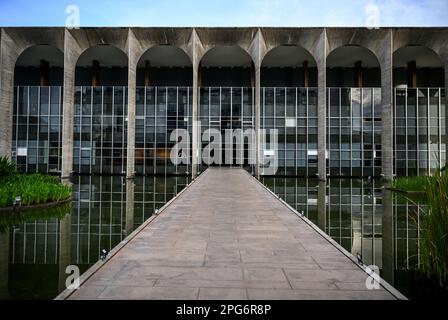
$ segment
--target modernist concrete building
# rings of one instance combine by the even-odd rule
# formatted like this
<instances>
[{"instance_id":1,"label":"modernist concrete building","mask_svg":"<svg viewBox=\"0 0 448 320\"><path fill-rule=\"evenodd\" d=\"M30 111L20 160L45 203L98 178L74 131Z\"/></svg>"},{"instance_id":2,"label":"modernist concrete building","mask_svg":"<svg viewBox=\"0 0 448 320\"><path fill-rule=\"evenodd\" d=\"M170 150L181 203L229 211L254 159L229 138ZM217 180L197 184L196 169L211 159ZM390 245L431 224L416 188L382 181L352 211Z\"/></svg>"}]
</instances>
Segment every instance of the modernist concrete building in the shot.
<instances>
[{"instance_id":1,"label":"modernist concrete building","mask_svg":"<svg viewBox=\"0 0 448 320\"><path fill-rule=\"evenodd\" d=\"M448 28L84 28L71 30L63 28L0 28L0 155L12 156L24 171L58 172L64 179L75 173L100 174L185 174L194 176L205 167L199 152L208 142L201 139L206 129L278 129L278 175L317 176L323 180L331 176L382 176L426 174L446 161L446 89L448 85ZM190 164L174 166L168 157L175 141L170 141L170 133L177 128L187 129L191 134ZM265 152L256 152L256 165L245 162L230 164L246 167L258 176L264 174L262 165ZM258 138L254 148L262 146ZM246 158L251 150L243 150Z\"/></svg>"}]
</instances>

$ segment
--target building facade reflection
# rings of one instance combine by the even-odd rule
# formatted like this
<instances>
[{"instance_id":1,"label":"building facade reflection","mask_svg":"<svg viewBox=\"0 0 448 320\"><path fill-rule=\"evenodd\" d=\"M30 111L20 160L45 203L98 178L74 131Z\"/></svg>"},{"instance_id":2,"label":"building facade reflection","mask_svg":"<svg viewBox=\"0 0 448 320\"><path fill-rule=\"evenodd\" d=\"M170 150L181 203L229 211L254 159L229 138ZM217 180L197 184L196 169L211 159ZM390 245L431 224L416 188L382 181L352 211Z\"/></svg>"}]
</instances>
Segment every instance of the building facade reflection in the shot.
<instances>
[{"instance_id":1,"label":"building facade reflection","mask_svg":"<svg viewBox=\"0 0 448 320\"><path fill-rule=\"evenodd\" d=\"M109 251L114 247L180 191L190 182L187 176L167 176L139 177L132 181L120 176L75 176L73 180L73 199L71 214L65 214L60 218L44 218L11 226L0 234L0 299L52 299L60 292L65 289L66 267L70 265L77 265L82 273L99 260L102 248ZM41 216L45 217L46 212L41 212Z\"/></svg>"},{"instance_id":2,"label":"building facade reflection","mask_svg":"<svg viewBox=\"0 0 448 320\"><path fill-rule=\"evenodd\" d=\"M383 184L379 180L330 179L325 183L317 180L305 179L270 177L264 177L263 183L300 213L303 211L304 215L343 247L354 255L361 254L364 265L378 265L382 277L391 284L406 294L408 284L404 280L408 271L417 269L419 262L418 237L419 233L419 214L422 208L414 204L384 188Z\"/></svg>"}]
</instances>

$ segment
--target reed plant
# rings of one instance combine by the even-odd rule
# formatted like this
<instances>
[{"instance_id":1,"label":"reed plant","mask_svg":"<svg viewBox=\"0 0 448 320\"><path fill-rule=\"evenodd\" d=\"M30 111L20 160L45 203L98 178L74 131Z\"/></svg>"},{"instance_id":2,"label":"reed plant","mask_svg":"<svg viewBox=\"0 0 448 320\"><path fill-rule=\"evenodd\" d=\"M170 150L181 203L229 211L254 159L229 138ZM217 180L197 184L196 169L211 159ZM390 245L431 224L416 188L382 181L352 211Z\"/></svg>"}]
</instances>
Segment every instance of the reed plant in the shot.
<instances>
[{"instance_id":1,"label":"reed plant","mask_svg":"<svg viewBox=\"0 0 448 320\"><path fill-rule=\"evenodd\" d=\"M427 277L436 281L443 288L448 289L448 170L438 170L431 176L426 177L425 190L425 198L427 207L421 219L420 247L421 263L421 270Z\"/></svg>"}]
</instances>

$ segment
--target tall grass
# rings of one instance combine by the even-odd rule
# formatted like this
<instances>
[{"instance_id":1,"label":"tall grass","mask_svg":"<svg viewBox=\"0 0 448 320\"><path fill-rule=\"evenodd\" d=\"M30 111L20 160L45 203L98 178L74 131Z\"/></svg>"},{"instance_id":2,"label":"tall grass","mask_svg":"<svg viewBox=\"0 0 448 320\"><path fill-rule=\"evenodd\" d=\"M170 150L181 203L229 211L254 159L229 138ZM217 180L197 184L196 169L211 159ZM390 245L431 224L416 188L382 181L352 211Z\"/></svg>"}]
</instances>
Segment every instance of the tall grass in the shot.
<instances>
[{"instance_id":1,"label":"tall grass","mask_svg":"<svg viewBox=\"0 0 448 320\"><path fill-rule=\"evenodd\" d=\"M67 199L71 196L71 188L59 182L59 181L56 177L40 174L11 174L11 175L0 177L0 207L9 207L17 196L21 196L21 204L25 206L59 201Z\"/></svg>"},{"instance_id":2,"label":"tall grass","mask_svg":"<svg viewBox=\"0 0 448 320\"><path fill-rule=\"evenodd\" d=\"M428 208L422 217L422 228L420 240L421 269L428 278L436 280L441 287L448 288L448 170L437 170L433 176L426 177L425 192Z\"/></svg>"},{"instance_id":3,"label":"tall grass","mask_svg":"<svg viewBox=\"0 0 448 320\"><path fill-rule=\"evenodd\" d=\"M16 164L7 157L0 157L0 177L8 176L16 173Z\"/></svg>"},{"instance_id":4,"label":"tall grass","mask_svg":"<svg viewBox=\"0 0 448 320\"><path fill-rule=\"evenodd\" d=\"M403 177L395 177L392 183L392 187L398 189L406 191L424 191L427 180L427 176L407 176Z\"/></svg>"}]
</instances>

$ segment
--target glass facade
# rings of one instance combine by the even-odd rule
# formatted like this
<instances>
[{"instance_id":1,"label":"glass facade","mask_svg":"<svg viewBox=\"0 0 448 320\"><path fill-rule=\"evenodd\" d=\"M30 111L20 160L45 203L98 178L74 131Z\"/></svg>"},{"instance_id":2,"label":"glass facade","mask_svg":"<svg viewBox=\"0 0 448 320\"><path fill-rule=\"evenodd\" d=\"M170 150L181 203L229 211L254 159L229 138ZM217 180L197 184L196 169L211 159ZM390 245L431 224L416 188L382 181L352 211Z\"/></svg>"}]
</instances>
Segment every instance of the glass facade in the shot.
<instances>
[{"instance_id":1,"label":"glass facade","mask_svg":"<svg viewBox=\"0 0 448 320\"><path fill-rule=\"evenodd\" d=\"M373 176L380 177L382 169L382 147L381 136L382 128L381 115L382 111L381 102L381 89L377 88L328 88L327 96L327 173L331 176L351 176L362 177Z\"/></svg>"},{"instance_id":2,"label":"glass facade","mask_svg":"<svg viewBox=\"0 0 448 320\"><path fill-rule=\"evenodd\" d=\"M297 87L285 88L278 87L270 88L266 87L261 89L261 95L260 128L268 130L273 129L278 129L278 154L276 155L278 159L278 169L275 175L292 176L313 176L317 174L317 164L318 132L317 128L318 124L317 117L317 88L295 88Z\"/></svg>"},{"instance_id":3,"label":"glass facade","mask_svg":"<svg viewBox=\"0 0 448 320\"><path fill-rule=\"evenodd\" d=\"M250 139L244 134L248 129L253 132L255 127L254 110L254 92L253 88L245 87L205 87L200 89L199 99L199 118L201 125L201 134L202 140L200 152L204 152L202 157L201 171L205 170L208 165L224 165L236 167L242 167L253 171L254 165L255 144L253 142L253 134ZM207 129L215 129L220 133L222 138L221 143L215 150L218 154L212 152L208 153L206 148L211 142L215 141ZM233 132L243 143L237 144L232 136L232 143L226 146L226 130L242 130ZM232 155L232 161L226 161L225 154ZM221 159L218 161L213 161L213 159ZM206 131L209 133L208 137Z\"/></svg>"},{"instance_id":4,"label":"glass facade","mask_svg":"<svg viewBox=\"0 0 448 320\"><path fill-rule=\"evenodd\" d=\"M440 88L432 88L402 89L396 88L395 93L394 122L394 160L395 174L400 176L415 175L427 175L440 165L441 168L446 164L446 145L447 141L446 130L446 121L445 90Z\"/></svg>"},{"instance_id":5,"label":"glass facade","mask_svg":"<svg viewBox=\"0 0 448 320\"><path fill-rule=\"evenodd\" d=\"M127 87L96 87L84 86L75 88L75 96L74 105L75 109L74 122L73 161L73 169L74 173L86 174L125 174L126 166L127 130Z\"/></svg>"},{"instance_id":6,"label":"glass facade","mask_svg":"<svg viewBox=\"0 0 448 320\"><path fill-rule=\"evenodd\" d=\"M12 158L17 162L19 171L30 172L60 172L61 168L62 114L62 87L16 86L14 93L13 121L12 130Z\"/></svg>"},{"instance_id":7,"label":"glass facade","mask_svg":"<svg viewBox=\"0 0 448 320\"><path fill-rule=\"evenodd\" d=\"M192 89L189 87L138 87L136 94L136 124L135 147L135 169L137 174L149 175L156 174L187 174L191 173L191 143L186 151L179 149L177 153L179 157L184 157L184 162L176 165L172 162L170 156L172 148L177 144L176 140L171 140L171 135L177 129L182 129L187 131L191 141L192 127Z\"/></svg>"},{"instance_id":8,"label":"glass facade","mask_svg":"<svg viewBox=\"0 0 448 320\"><path fill-rule=\"evenodd\" d=\"M381 143L381 88L327 88L327 172L328 176L381 177L382 148ZM127 87L76 87L75 96L73 172L77 174L125 174L127 145ZM184 129L192 137L192 87L138 87L136 94L136 110L135 163L136 173L140 175L164 174L187 175L191 173L192 144L176 153L185 158L184 162L176 166L171 160L171 152L177 141L170 136L177 129ZM424 175L446 163L446 113L445 90L441 88L396 89L394 91L393 125L394 171L396 175ZM260 129L278 129L278 165L277 176L313 176L317 174L317 88L273 88L263 87L261 91ZM26 172L60 173L61 167L62 131L62 87L15 86L13 118L12 157L17 162L19 170ZM249 162L249 156L255 154L255 143L250 143L244 132L255 127L254 89L245 87L207 87L199 90L199 118L201 126L201 136L209 129L217 129L222 135L221 147L217 150L221 155L221 165L235 166L253 170L254 166ZM228 163L226 158L225 129L241 129L243 144L241 149L237 148L235 135L232 140L232 160ZM200 153L208 146L213 137L203 136ZM206 169L210 160L202 157L201 171ZM242 162L235 161L241 150Z\"/></svg>"}]
</instances>

